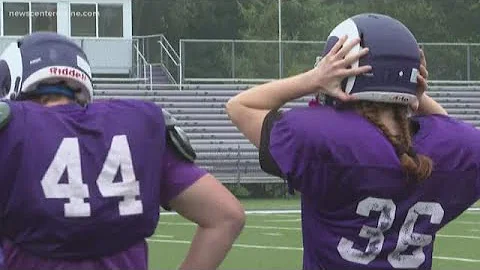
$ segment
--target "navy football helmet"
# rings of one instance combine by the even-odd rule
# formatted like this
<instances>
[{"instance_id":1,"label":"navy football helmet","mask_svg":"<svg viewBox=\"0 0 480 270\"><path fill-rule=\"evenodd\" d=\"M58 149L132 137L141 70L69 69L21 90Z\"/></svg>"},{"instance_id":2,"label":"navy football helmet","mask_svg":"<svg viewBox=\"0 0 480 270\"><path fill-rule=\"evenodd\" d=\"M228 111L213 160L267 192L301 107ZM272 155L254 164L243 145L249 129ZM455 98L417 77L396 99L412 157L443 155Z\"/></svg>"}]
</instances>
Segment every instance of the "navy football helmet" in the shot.
<instances>
[{"instance_id":1,"label":"navy football helmet","mask_svg":"<svg viewBox=\"0 0 480 270\"><path fill-rule=\"evenodd\" d=\"M93 92L92 78L90 65L86 56L82 49L73 41L62 35L52 32L35 32L20 39L16 42L11 43L0 56L0 83L1 95L4 99L17 100L25 99L32 95L44 93L53 93L62 94L61 90L48 86L55 85L63 85L65 90L64 94L71 97L80 104L84 105L92 100Z\"/></svg>"},{"instance_id":2,"label":"navy football helmet","mask_svg":"<svg viewBox=\"0 0 480 270\"><path fill-rule=\"evenodd\" d=\"M369 47L369 53L351 66L354 67L366 65L372 65L371 72L357 76L349 77L342 82L342 90L360 100L406 104L414 106L418 103L416 95L417 77L420 64L420 55L419 46L414 36L407 27L397 20L385 15L373 14L359 14L344 21L335 27L328 37L322 56L325 56L342 36L348 35L348 42L358 37L362 41L354 47L348 55L358 52L364 47ZM338 101L330 97L324 97L325 103L329 105L335 105Z\"/></svg>"}]
</instances>

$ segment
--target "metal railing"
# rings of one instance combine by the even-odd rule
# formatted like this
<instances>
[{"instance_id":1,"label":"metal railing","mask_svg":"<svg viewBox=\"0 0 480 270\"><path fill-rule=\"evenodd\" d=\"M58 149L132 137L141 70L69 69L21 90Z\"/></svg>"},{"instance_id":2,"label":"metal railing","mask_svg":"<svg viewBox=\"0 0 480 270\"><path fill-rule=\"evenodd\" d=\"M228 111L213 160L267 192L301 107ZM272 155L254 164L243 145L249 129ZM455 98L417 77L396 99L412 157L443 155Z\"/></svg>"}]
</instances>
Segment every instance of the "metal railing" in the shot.
<instances>
[{"instance_id":1,"label":"metal railing","mask_svg":"<svg viewBox=\"0 0 480 270\"><path fill-rule=\"evenodd\" d=\"M153 34L155 35L133 36L134 39L138 40L138 46L140 51L145 58L146 59L151 63L159 63L160 59L160 55L158 54L159 50L158 45L158 41L162 38L163 34Z\"/></svg>"},{"instance_id":2,"label":"metal railing","mask_svg":"<svg viewBox=\"0 0 480 270\"><path fill-rule=\"evenodd\" d=\"M144 56L140 51L136 44L135 46L134 44L134 49L136 54L137 64L137 77L143 78L143 79L145 83L149 82L149 89L153 90L152 89L153 80L152 73L152 64L148 63ZM140 72L143 71L143 73Z\"/></svg>"},{"instance_id":3,"label":"metal railing","mask_svg":"<svg viewBox=\"0 0 480 270\"><path fill-rule=\"evenodd\" d=\"M171 80L176 84L180 83L180 79L179 77L181 72L181 68L180 57L176 51L169 42L164 35L161 35L159 41L156 41L161 45L160 56L160 63L164 68L170 80Z\"/></svg>"},{"instance_id":4,"label":"metal railing","mask_svg":"<svg viewBox=\"0 0 480 270\"><path fill-rule=\"evenodd\" d=\"M180 51L181 67L180 82L185 83L259 83L276 79L281 78L294 58L299 57L305 59L301 62L306 63L309 58L313 55L318 55L323 48L325 41L282 41L280 45L278 40L241 40L219 39L181 39L179 45ZM302 47L302 52L295 56L285 55L284 51L293 46ZM311 62L307 66L312 67ZM257 63L263 60L262 64Z\"/></svg>"},{"instance_id":5,"label":"metal railing","mask_svg":"<svg viewBox=\"0 0 480 270\"><path fill-rule=\"evenodd\" d=\"M465 78L461 78L465 81L472 81L472 79L480 79L480 43L464 43L428 42L420 43L426 53L435 54L437 55L437 58L428 57L429 67L431 63L435 64L439 59L440 54L453 54L453 57L464 54L465 64L464 62L466 75L465 73ZM445 61L442 63L444 66L448 66L452 64L452 62ZM479 73L477 76L473 76L472 70ZM446 60L453 59L450 57L445 57ZM443 51L438 51L440 47ZM447 50L448 47L452 49Z\"/></svg>"},{"instance_id":6,"label":"metal railing","mask_svg":"<svg viewBox=\"0 0 480 270\"><path fill-rule=\"evenodd\" d=\"M132 39L133 53L132 78L127 81L135 81L147 83L150 89L154 88L154 78L159 66L164 71L172 85L182 90L184 85L200 83L229 84L257 84L300 73L312 67L316 56L322 53L325 41L289 41L267 40L181 39L179 43L179 54L163 34L145 36L136 36ZM426 52L429 72L430 76L429 83L435 85L441 84L448 85L480 85L480 43L436 43L426 42L421 44ZM99 83L104 79L100 78Z\"/></svg>"},{"instance_id":7,"label":"metal railing","mask_svg":"<svg viewBox=\"0 0 480 270\"><path fill-rule=\"evenodd\" d=\"M166 74L169 80L174 85L178 85L180 82L180 57L177 52L163 34L154 34L156 35L136 36L133 37L138 41L138 49L148 64L148 68L150 76L150 81L152 81L155 74L154 67L162 67L162 71Z\"/></svg>"},{"instance_id":8,"label":"metal railing","mask_svg":"<svg viewBox=\"0 0 480 270\"><path fill-rule=\"evenodd\" d=\"M134 47L136 67L136 76L145 80L145 83L147 80L147 62L143 55L140 51L136 43L133 47Z\"/></svg>"},{"instance_id":9,"label":"metal railing","mask_svg":"<svg viewBox=\"0 0 480 270\"><path fill-rule=\"evenodd\" d=\"M261 83L300 73L312 67L315 61L315 57L323 52L324 41L299 41L255 40L197 39L181 39L179 43L180 53L180 84L197 83ZM421 44L426 54L431 83L462 84L479 84L480 76L480 43L442 43L422 42Z\"/></svg>"}]
</instances>

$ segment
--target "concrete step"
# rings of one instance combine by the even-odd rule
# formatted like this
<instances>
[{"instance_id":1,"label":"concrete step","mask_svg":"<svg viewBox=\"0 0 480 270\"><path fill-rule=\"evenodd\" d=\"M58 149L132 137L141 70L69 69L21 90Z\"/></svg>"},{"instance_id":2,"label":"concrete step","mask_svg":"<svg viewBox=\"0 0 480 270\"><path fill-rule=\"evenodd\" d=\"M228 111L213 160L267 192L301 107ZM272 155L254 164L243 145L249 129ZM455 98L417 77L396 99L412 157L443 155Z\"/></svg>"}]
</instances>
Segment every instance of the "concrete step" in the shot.
<instances>
[{"instance_id":1,"label":"concrete step","mask_svg":"<svg viewBox=\"0 0 480 270\"><path fill-rule=\"evenodd\" d=\"M190 140L190 143L193 145L198 145L202 144L207 145L214 145L233 144L253 144L247 139L224 139L220 140L212 139L191 139L189 136Z\"/></svg>"},{"instance_id":2,"label":"concrete step","mask_svg":"<svg viewBox=\"0 0 480 270\"><path fill-rule=\"evenodd\" d=\"M199 160L206 159L204 160L209 160L216 159L214 160L223 159L238 159L239 157L238 153L236 152L232 153L228 152L203 152L199 151L198 153L197 151L197 157ZM240 158L245 159L258 159L258 152L248 151L250 152L241 153Z\"/></svg>"},{"instance_id":3,"label":"concrete step","mask_svg":"<svg viewBox=\"0 0 480 270\"><path fill-rule=\"evenodd\" d=\"M222 126L220 127L182 127L182 128L187 134L196 133L211 133L209 132L215 133L219 133L223 132L228 133L236 133L240 134L237 128L233 126Z\"/></svg>"},{"instance_id":4,"label":"concrete step","mask_svg":"<svg viewBox=\"0 0 480 270\"><path fill-rule=\"evenodd\" d=\"M135 96L234 96L240 92L236 90L180 90L176 89L168 90L149 90L148 86L143 88L146 91L138 92L143 87L131 88L108 88L96 89L93 94L100 95L111 95L118 96L116 95Z\"/></svg>"},{"instance_id":5,"label":"concrete step","mask_svg":"<svg viewBox=\"0 0 480 270\"><path fill-rule=\"evenodd\" d=\"M190 120L188 121L178 121L177 124L182 127L207 127L226 126L233 126L232 122L229 120Z\"/></svg>"},{"instance_id":6,"label":"concrete step","mask_svg":"<svg viewBox=\"0 0 480 270\"><path fill-rule=\"evenodd\" d=\"M227 133L228 132L222 133L217 132L203 133L188 133L188 136L190 140L213 140L211 139L218 140L238 140L245 139L245 138L240 132L236 131L237 132L233 132Z\"/></svg>"}]
</instances>

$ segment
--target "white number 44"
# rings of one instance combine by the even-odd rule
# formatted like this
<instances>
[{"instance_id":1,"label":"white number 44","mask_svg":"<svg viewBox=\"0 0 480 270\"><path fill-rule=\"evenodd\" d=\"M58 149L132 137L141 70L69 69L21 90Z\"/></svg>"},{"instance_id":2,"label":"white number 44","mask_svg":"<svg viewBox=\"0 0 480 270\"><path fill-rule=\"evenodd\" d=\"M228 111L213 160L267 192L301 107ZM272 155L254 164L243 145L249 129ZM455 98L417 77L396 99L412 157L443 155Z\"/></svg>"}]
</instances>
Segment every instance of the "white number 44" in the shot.
<instances>
[{"instance_id":1,"label":"white number 44","mask_svg":"<svg viewBox=\"0 0 480 270\"><path fill-rule=\"evenodd\" d=\"M91 216L91 208L89 203L84 200L89 197L89 188L83 181L82 175L80 150L78 138L64 138L61 143L51 163L41 181L41 184L46 198L61 199L69 199L69 202L65 203L64 208L65 217L87 217ZM140 195L140 190L139 183L136 179L134 172L130 149L126 135L118 135L113 137L112 142L101 172L96 181L101 195L105 197L123 197L123 200L119 202L119 214L123 216L141 214L143 211L143 206L141 200L136 200L136 196ZM67 183L60 183L61 178L66 169L68 177ZM115 177L120 169L122 182L114 182Z\"/></svg>"}]
</instances>

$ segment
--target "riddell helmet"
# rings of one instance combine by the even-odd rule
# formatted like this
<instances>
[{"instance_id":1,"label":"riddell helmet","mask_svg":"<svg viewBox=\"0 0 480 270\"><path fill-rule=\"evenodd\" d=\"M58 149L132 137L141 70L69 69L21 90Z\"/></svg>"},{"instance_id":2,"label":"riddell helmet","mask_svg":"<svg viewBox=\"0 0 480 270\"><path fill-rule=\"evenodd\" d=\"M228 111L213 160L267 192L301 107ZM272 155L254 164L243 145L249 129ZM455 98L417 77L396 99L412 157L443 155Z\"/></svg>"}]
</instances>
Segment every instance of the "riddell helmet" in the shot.
<instances>
[{"instance_id":1,"label":"riddell helmet","mask_svg":"<svg viewBox=\"0 0 480 270\"><path fill-rule=\"evenodd\" d=\"M416 89L420 63L420 57L419 46L415 38L408 28L397 20L385 15L377 14L360 14L347 19L335 27L328 37L322 56L325 56L342 36L348 35L348 42L358 37L362 41L354 47L348 55L358 52L364 47L369 47L369 53L351 66L356 67L366 65L372 65L372 70L368 73L347 78L342 83L342 90L360 100L406 104L413 106L417 104ZM335 105L336 101L330 97L325 97L325 104Z\"/></svg>"},{"instance_id":2,"label":"riddell helmet","mask_svg":"<svg viewBox=\"0 0 480 270\"><path fill-rule=\"evenodd\" d=\"M1 95L4 99L17 100L21 100L33 95L40 93L37 87L45 85L64 85L67 89L71 89L74 93L68 93L80 104L84 105L92 100L93 90L91 70L87 57L81 48L71 40L66 37L53 32L37 32L26 36L17 41L10 44L0 56L0 85Z\"/></svg>"}]
</instances>

